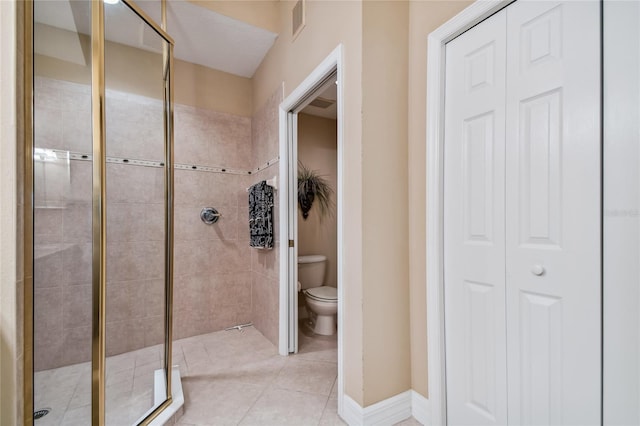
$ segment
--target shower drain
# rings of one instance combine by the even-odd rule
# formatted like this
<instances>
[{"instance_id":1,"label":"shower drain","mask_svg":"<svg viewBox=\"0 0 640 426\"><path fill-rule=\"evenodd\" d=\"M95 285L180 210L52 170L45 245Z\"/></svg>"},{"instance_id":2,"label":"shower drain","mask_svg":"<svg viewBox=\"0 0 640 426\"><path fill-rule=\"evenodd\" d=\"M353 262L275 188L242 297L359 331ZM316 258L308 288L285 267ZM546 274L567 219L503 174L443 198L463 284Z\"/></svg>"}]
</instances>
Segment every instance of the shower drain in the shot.
<instances>
[{"instance_id":1,"label":"shower drain","mask_svg":"<svg viewBox=\"0 0 640 426\"><path fill-rule=\"evenodd\" d=\"M52 410L49 408L44 408L34 412L34 419L37 420L43 417L48 414Z\"/></svg>"}]
</instances>

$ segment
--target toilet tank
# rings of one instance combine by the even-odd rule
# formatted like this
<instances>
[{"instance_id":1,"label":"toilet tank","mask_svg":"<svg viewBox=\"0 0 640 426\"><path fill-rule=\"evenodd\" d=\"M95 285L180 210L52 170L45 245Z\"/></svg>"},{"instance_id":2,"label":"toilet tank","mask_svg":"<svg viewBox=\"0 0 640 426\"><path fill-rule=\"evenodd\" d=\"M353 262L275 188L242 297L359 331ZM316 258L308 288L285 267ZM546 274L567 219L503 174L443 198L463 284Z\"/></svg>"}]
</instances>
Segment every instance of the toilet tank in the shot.
<instances>
[{"instance_id":1,"label":"toilet tank","mask_svg":"<svg viewBox=\"0 0 640 426\"><path fill-rule=\"evenodd\" d=\"M324 283L326 264L326 257L322 255L307 255L298 257L298 281L300 282L302 290L303 289L318 287L322 286Z\"/></svg>"}]
</instances>

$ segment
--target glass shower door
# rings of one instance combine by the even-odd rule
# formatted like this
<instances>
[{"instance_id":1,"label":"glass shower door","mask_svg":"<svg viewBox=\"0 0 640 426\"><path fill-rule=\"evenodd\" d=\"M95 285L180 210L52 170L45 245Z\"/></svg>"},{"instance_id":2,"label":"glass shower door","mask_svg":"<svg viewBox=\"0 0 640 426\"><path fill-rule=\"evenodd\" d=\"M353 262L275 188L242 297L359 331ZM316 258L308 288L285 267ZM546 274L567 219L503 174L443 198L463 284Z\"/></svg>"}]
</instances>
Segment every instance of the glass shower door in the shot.
<instances>
[{"instance_id":1,"label":"glass shower door","mask_svg":"<svg viewBox=\"0 0 640 426\"><path fill-rule=\"evenodd\" d=\"M172 211L172 105L170 85L172 65L172 39L132 1L38 0L33 2L34 150L33 166L34 222L34 306L33 391L36 425L121 425L146 424L170 403ZM160 0L146 7L160 6Z\"/></svg>"},{"instance_id":2,"label":"glass shower door","mask_svg":"<svg viewBox=\"0 0 640 426\"><path fill-rule=\"evenodd\" d=\"M164 79L165 61L163 50L167 42L127 4L120 2L105 5L105 59L107 219L106 356L106 425L136 424L166 399L166 390L158 395L153 394L156 386L164 387L165 377L165 257L166 247L165 174Z\"/></svg>"},{"instance_id":3,"label":"glass shower door","mask_svg":"<svg viewBox=\"0 0 640 426\"><path fill-rule=\"evenodd\" d=\"M90 424L91 412L91 367L92 271L91 218L92 201L91 182L91 56L90 52L91 2L87 0L75 1L34 1L34 111L33 205L34 225L34 284L33 397L36 425L81 423Z\"/></svg>"}]
</instances>

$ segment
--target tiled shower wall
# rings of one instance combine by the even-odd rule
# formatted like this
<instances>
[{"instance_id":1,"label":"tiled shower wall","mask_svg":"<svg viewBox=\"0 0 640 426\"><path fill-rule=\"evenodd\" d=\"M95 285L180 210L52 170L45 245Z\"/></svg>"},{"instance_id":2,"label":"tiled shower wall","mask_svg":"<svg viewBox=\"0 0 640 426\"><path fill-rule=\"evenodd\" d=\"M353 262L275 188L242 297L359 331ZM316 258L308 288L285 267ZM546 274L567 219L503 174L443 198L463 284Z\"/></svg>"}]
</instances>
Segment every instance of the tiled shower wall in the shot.
<instances>
[{"instance_id":1,"label":"tiled shower wall","mask_svg":"<svg viewBox=\"0 0 640 426\"><path fill-rule=\"evenodd\" d=\"M196 335L251 321L269 340L278 345L278 247L269 251L250 249L248 243L248 212L246 187L279 174L277 163L249 176L242 171L254 170L278 156L278 105L283 98L279 89L252 119L181 105L175 105L175 163L225 168L225 173L178 169L175 173L174 328L174 338ZM78 160L58 161L48 165L47 184L39 184L46 194L36 192L35 228L36 241L35 282L35 367L39 370L90 360L91 286L91 162ZM119 164L107 164L108 236L107 355L125 352L161 342L163 334L163 174L161 168ZM91 149L89 90L87 86L38 77L36 81L36 147L89 153ZM160 101L134 95L107 91L107 156L158 161L162 158L162 105ZM216 207L223 215L215 226L204 225L199 218L200 209L206 206ZM278 201L276 192L275 227L278 231Z\"/></svg>"},{"instance_id":2,"label":"tiled shower wall","mask_svg":"<svg viewBox=\"0 0 640 426\"><path fill-rule=\"evenodd\" d=\"M34 289L35 369L41 370L90 360L91 349L91 186L92 178L91 161L60 159L35 162L34 270ZM111 355L162 342L164 333L163 317L164 309L163 289L164 259L164 179L162 168L109 163L107 167L107 354ZM35 147L91 154L90 90L88 86L37 77L35 105ZM156 100L107 90L107 155L150 160L162 160L162 103Z\"/></svg>"},{"instance_id":3,"label":"tiled shower wall","mask_svg":"<svg viewBox=\"0 0 640 426\"><path fill-rule=\"evenodd\" d=\"M246 173L250 168L251 119L187 106L175 105L175 163L244 170L246 174L236 174L233 170L223 173L192 170L175 170L175 224L174 337L179 338L217 331L234 325L251 322L251 250L248 243L247 177ZM199 218L202 207L214 207L223 215L215 225L206 225Z\"/></svg>"},{"instance_id":4,"label":"tiled shower wall","mask_svg":"<svg viewBox=\"0 0 640 426\"><path fill-rule=\"evenodd\" d=\"M252 286L252 317L255 327L277 347L278 343L279 323L279 242L276 234L274 250L251 250ZM254 165L260 165L278 157L279 151L279 104L283 101L282 90L278 89L270 97L260 109L254 114L252 130L252 149ZM270 179L279 175L279 165L278 162L263 170L259 171L253 179L254 182ZM274 204L274 226L277 234L279 230L279 202L280 192L276 190Z\"/></svg>"}]
</instances>

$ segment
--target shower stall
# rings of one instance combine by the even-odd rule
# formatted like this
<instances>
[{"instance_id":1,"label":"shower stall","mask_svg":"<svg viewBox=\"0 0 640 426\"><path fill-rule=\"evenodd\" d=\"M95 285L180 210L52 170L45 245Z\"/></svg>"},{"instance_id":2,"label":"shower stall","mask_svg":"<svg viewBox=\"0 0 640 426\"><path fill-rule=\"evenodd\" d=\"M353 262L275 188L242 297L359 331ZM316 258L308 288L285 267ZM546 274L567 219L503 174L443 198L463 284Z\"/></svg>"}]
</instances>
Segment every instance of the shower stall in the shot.
<instances>
[{"instance_id":1,"label":"shower stall","mask_svg":"<svg viewBox=\"0 0 640 426\"><path fill-rule=\"evenodd\" d=\"M37 0L27 3L27 18L32 20L33 49L32 86L33 138L27 152L32 151L31 178L26 178L27 191L32 190L33 234L33 341L32 406L35 424L106 424L117 425L149 423L171 403L172 205L173 196L172 153L172 39L166 34L165 2L145 2L145 11L132 1L51 1ZM163 24L155 23L149 16L163 15Z\"/></svg>"}]
</instances>

